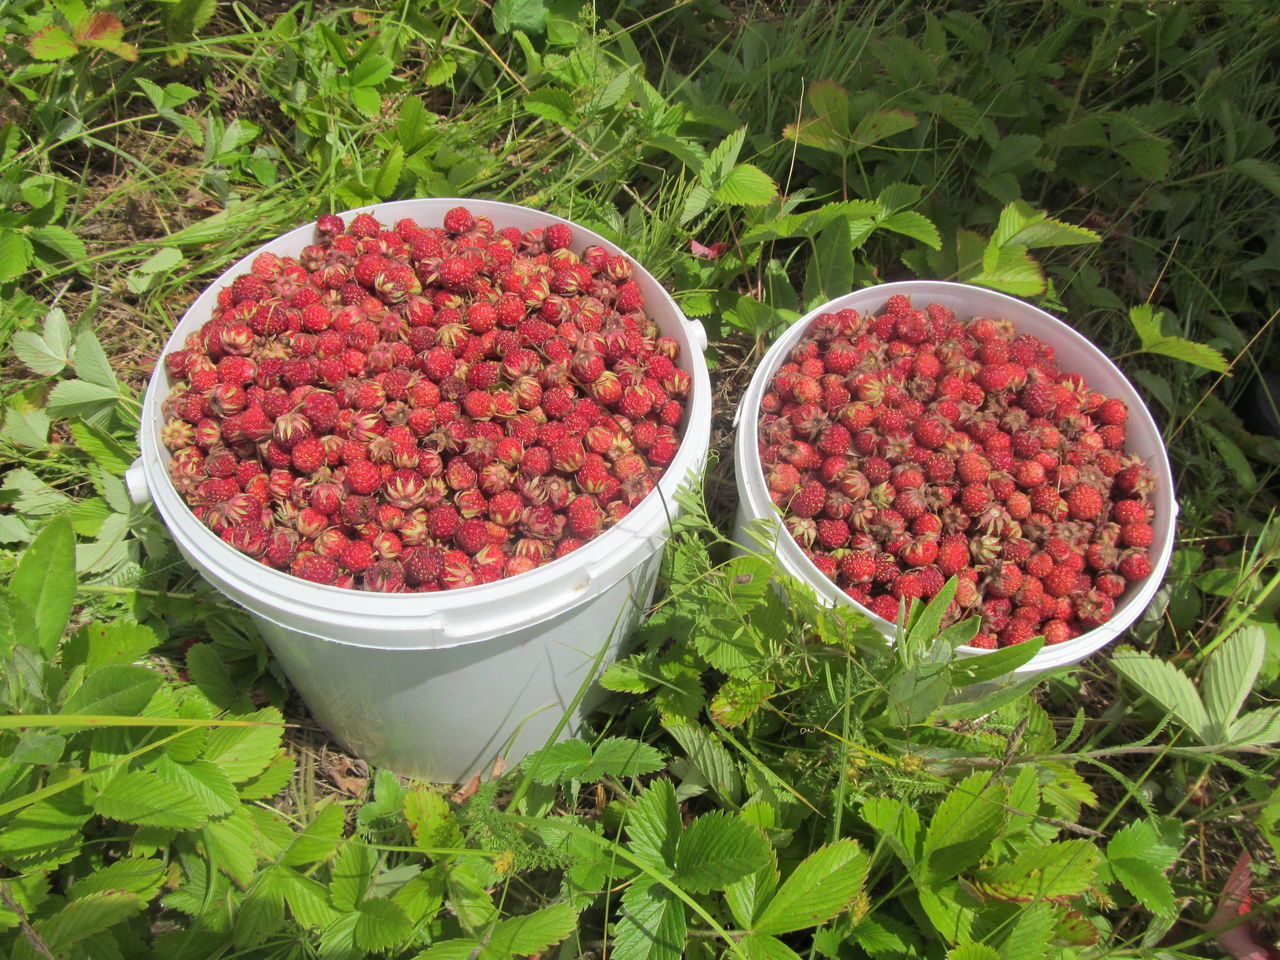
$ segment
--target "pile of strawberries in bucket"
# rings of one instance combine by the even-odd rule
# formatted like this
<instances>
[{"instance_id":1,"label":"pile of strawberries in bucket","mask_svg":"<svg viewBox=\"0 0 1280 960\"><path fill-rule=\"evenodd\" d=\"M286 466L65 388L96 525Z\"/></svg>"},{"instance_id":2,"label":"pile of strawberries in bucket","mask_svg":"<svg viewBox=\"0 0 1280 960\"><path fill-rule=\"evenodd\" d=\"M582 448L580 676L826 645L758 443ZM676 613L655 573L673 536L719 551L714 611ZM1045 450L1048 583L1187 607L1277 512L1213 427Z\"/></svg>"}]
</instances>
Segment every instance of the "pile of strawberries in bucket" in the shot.
<instances>
[{"instance_id":1,"label":"pile of strawberries in bucket","mask_svg":"<svg viewBox=\"0 0 1280 960\"><path fill-rule=\"evenodd\" d=\"M996 317L960 317L936 302L918 310L906 296L894 295L874 317L849 309L819 314L780 366L759 410L759 452L770 497L783 513L785 527L820 571L872 612L893 622L903 600L933 597L953 575L959 584L949 619L981 617L975 647L991 649L1043 635L1047 643L1065 642L1108 621L1129 585L1152 574L1154 472L1141 458L1125 452L1128 407L1122 400L1093 391L1082 375L1059 369L1054 347Z\"/></svg>"},{"instance_id":2,"label":"pile of strawberries in bucket","mask_svg":"<svg viewBox=\"0 0 1280 960\"><path fill-rule=\"evenodd\" d=\"M260 253L248 271L220 290L212 318L163 359L174 386L164 401L161 438L171 455L168 471L178 492L205 525L242 553L308 581L373 591L417 592L473 586L525 572L574 550L623 518L649 492L676 455L691 378L677 363L680 345L650 322L630 261L595 245L574 253L572 228L562 222L522 232L456 207L437 226L402 220L389 227L368 214L320 217L313 242L296 258Z\"/></svg>"}]
</instances>

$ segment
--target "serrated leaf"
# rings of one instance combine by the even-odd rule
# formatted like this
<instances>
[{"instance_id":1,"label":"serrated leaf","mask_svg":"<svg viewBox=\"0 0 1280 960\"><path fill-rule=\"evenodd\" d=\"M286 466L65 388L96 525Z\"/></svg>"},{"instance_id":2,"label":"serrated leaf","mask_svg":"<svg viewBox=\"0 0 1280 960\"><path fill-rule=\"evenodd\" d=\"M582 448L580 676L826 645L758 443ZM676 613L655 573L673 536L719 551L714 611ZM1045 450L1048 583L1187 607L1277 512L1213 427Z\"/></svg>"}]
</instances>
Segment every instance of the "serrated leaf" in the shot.
<instances>
[{"instance_id":1,"label":"serrated leaf","mask_svg":"<svg viewBox=\"0 0 1280 960\"><path fill-rule=\"evenodd\" d=\"M1211 653L1207 660L1200 684L1201 695L1208 717L1214 728L1212 738L1217 742L1221 742L1251 691L1261 669L1266 650L1266 641L1262 629L1252 626L1245 626L1234 632Z\"/></svg>"},{"instance_id":2,"label":"serrated leaf","mask_svg":"<svg viewBox=\"0 0 1280 960\"><path fill-rule=\"evenodd\" d=\"M983 891L1000 898L1013 900L1070 897L1078 895L1092 883L1101 855L1089 840L1074 839L1027 848L1012 861L975 871L973 875Z\"/></svg>"},{"instance_id":3,"label":"serrated leaf","mask_svg":"<svg viewBox=\"0 0 1280 960\"><path fill-rule=\"evenodd\" d=\"M47 410L55 416L90 416L101 409L104 404L112 404L120 399L119 391L78 379L70 379L58 382L49 394L46 405Z\"/></svg>"},{"instance_id":4,"label":"serrated leaf","mask_svg":"<svg viewBox=\"0 0 1280 960\"><path fill-rule=\"evenodd\" d=\"M1280 165L1255 158L1245 158L1236 161L1230 165L1230 169L1259 184L1280 198Z\"/></svg>"},{"instance_id":5,"label":"serrated leaf","mask_svg":"<svg viewBox=\"0 0 1280 960\"><path fill-rule=\"evenodd\" d=\"M1168 143L1154 138L1144 138L1117 145L1113 148L1130 166L1138 175L1149 181L1161 181L1167 176L1172 160Z\"/></svg>"},{"instance_id":6,"label":"serrated leaf","mask_svg":"<svg viewBox=\"0 0 1280 960\"><path fill-rule=\"evenodd\" d=\"M330 896L333 905L338 911L349 912L364 898L369 888L376 862L376 852L364 843L355 841L340 847L338 854L331 867Z\"/></svg>"},{"instance_id":7,"label":"serrated leaf","mask_svg":"<svg viewBox=\"0 0 1280 960\"><path fill-rule=\"evenodd\" d=\"M737 158L745 141L746 127L741 127L724 138L709 151L707 158L700 171L700 177L705 184L712 186L726 178L737 162Z\"/></svg>"},{"instance_id":8,"label":"serrated leaf","mask_svg":"<svg viewBox=\"0 0 1280 960\"><path fill-rule=\"evenodd\" d=\"M774 692L774 685L768 681L730 677L713 696L709 704L709 712L719 725L731 728L742 724L759 710Z\"/></svg>"},{"instance_id":9,"label":"serrated leaf","mask_svg":"<svg viewBox=\"0 0 1280 960\"><path fill-rule=\"evenodd\" d=\"M1032 296L1045 292L1046 283L1041 265L1028 254L1025 248L1018 245L999 247L990 243L984 256L983 270L965 278L966 282L987 287L1018 296Z\"/></svg>"},{"instance_id":10,"label":"serrated leaf","mask_svg":"<svg viewBox=\"0 0 1280 960\"><path fill-rule=\"evenodd\" d=\"M412 926L401 907L393 901L385 898L370 898L360 902L357 907L358 915L354 930L354 938L357 946L366 951L375 952L387 949L408 938L412 931Z\"/></svg>"},{"instance_id":11,"label":"serrated leaf","mask_svg":"<svg viewBox=\"0 0 1280 960\"><path fill-rule=\"evenodd\" d=\"M95 811L102 816L132 824L189 830L201 827L210 817L201 802L171 782L150 771L135 770L125 772L113 778L98 796L94 804Z\"/></svg>"},{"instance_id":12,"label":"serrated leaf","mask_svg":"<svg viewBox=\"0 0 1280 960\"><path fill-rule=\"evenodd\" d=\"M738 818L722 811L713 811L694 819L679 838L675 855L675 879L686 889L696 893L703 893L718 889L764 867L770 860L768 842L760 831Z\"/></svg>"},{"instance_id":13,"label":"serrated leaf","mask_svg":"<svg viewBox=\"0 0 1280 960\"><path fill-rule=\"evenodd\" d=\"M51 249L64 260L76 262L84 260L87 256L87 250L84 241L66 228L52 224L32 228L29 234L31 240Z\"/></svg>"},{"instance_id":14,"label":"serrated leaf","mask_svg":"<svg viewBox=\"0 0 1280 960\"><path fill-rule=\"evenodd\" d=\"M805 98L816 116L830 125L837 135L846 140L850 135L849 120L849 97L846 89L831 79L820 79L811 84L805 93Z\"/></svg>"},{"instance_id":15,"label":"serrated leaf","mask_svg":"<svg viewBox=\"0 0 1280 960\"><path fill-rule=\"evenodd\" d=\"M446 799L430 787L421 786L405 791L402 798L405 818L411 829L416 845L422 849L456 847L463 845L463 836L455 814Z\"/></svg>"},{"instance_id":16,"label":"serrated leaf","mask_svg":"<svg viewBox=\"0 0 1280 960\"><path fill-rule=\"evenodd\" d=\"M133 894L147 902L158 892L166 877L165 863L158 859L127 856L111 863L100 866L76 880L68 891L68 899L79 899L101 891L125 891Z\"/></svg>"},{"instance_id":17,"label":"serrated leaf","mask_svg":"<svg viewBox=\"0 0 1280 960\"><path fill-rule=\"evenodd\" d=\"M647 661L644 655L632 655L609 665L602 674L598 682L605 690L638 694L646 692L653 688L657 681L646 674Z\"/></svg>"},{"instance_id":18,"label":"serrated leaf","mask_svg":"<svg viewBox=\"0 0 1280 960\"><path fill-rule=\"evenodd\" d=\"M878 221L877 226L915 239L935 250L941 250L941 238L936 226L925 216L913 211L900 211Z\"/></svg>"},{"instance_id":19,"label":"serrated leaf","mask_svg":"<svg viewBox=\"0 0 1280 960\"><path fill-rule=\"evenodd\" d=\"M592 751L589 744L581 740L573 739L554 744L531 753L524 762L525 769L532 771L533 778L536 782L549 785L565 781L582 779L582 774L590 767Z\"/></svg>"},{"instance_id":20,"label":"serrated leaf","mask_svg":"<svg viewBox=\"0 0 1280 960\"><path fill-rule=\"evenodd\" d=\"M626 823L629 846L634 853L654 865L670 869L674 864L677 845L682 830L674 790L669 780L655 780L644 790L628 813Z\"/></svg>"},{"instance_id":21,"label":"serrated leaf","mask_svg":"<svg viewBox=\"0 0 1280 960\"><path fill-rule=\"evenodd\" d=\"M921 856L921 823L919 813L912 807L900 800L886 797L872 797L862 804L862 818L882 835L890 850L894 852L908 869L913 869Z\"/></svg>"},{"instance_id":22,"label":"serrated leaf","mask_svg":"<svg viewBox=\"0 0 1280 960\"><path fill-rule=\"evenodd\" d=\"M130 467L135 457L133 453L127 450L116 440L100 428L87 422L79 421L71 424L71 432L78 448L89 455L95 462L110 474L121 475Z\"/></svg>"},{"instance_id":23,"label":"serrated leaf","mask_svg":"<svg viewBox=\"0 0 1280 960\"><path fill-rule=\"evenodd\" d=\"M1050 954L1050 941L1056 926L1054 908L1051 904L1043 901L1021 906L1014 915L1011 923L1006 926L1000 947L1003 960L1041 960Z\"/></svg>"},{"instance_id":24,"label":"serrated leaf","mask_svg":"<svg viewBox=\"0 0 1280 960\"><path fill-rule=\"evenodd\" d=\"M760 206L766 204L776 196L778 191L776 183L762 170L750 163L740 163L733 167L715 191L714 197L722 203L737 205Z\"/></svg>"},{"instance_id":25,"label":"serrated leaf","mask_svg":"<svg viewBox=\"0 0 1280 960\"><path fill-rule=\"evenodd\" d=\"M569 125L574 122L576 106L573 96L569 91L554 87L543 87L526 94L524 100L524 108L529 112L559 124Z\"/></svg>"},{"instance_id":26,"label":"serrated leaf","mask_svg":"<svg viewBox=\"0 0 1280 960\"><path fill-rule=\"evenodd\" d=\"M984 682L1008 674L1031 660L1044 646L1043 636L1018 645L997 649L981 655L955 660L952 665L952 674L954 682L967 684Z\"/></svg>"},{"instance_id":27,"label":"serrated leaf","mask_svg":"<svg viewBox=\"0 0 1280 960\"><path fill-rule=\"evenodd\" d=\"M1227 742L1240 745L1257 745L1274 743L1280 741L1280 707L1268 707L1249 712L1236 719L1230 729Z\"/></svg>"},{"instance_id":28,"label":"serrated leaf","mask_svg":"<svg viewBox=\"0 0 1280 960\"><path fill-rule=\"evenodd\" d=\"M930 875L938 879L947 879L976 864L988 851L992 842L1002 828L1007 815L1002 805L1007 793L1003 785L993 782L989 773L975 773L951 789L937 806L928 826L923 845L923 854Z\"/></svg>"},{"instance_id":29,"label":"serrated leaf","mask_svg":"<svg viewBox=\"0 0 1280 960\"><path fill-rule=\"evenodd\" d=\"M876 110L865 115L860 119L851 136L855 152L865 147L915 127L920 123L916 115L907 110Z\"/></svg>"},{"instance_id":30,"label":"serrated leaf","mask_svg":"<svg viewBox=\"0 0 1280 960\"><path fill-rule=\"evenodd\" d=\"M85 798L82 784L26 806L5 823L4 829L0 831L0 860L18 871L48 869L70 859L81 852L84 839L81 833L82 826L92 815L92 809Z\"/></svg>"},{"instance_id":31,"label":"serrated leaf","mask_svg":"<svg viewBox=\"0 0 1280 960\"><path fill-rule=\"evenodd\" d=\"M728 804L736 804L740 798L742 787L742 779L735 763L725 746L701 725L685 722L669 722L664 725L681 746L690 760L720 797Z\"/></svg>"},{"instance_id":32,"label":"serrated leaf","mask_svg":"<svg viewBox=\"0 0 1280 960\"><path fill-rule=\"evenodd\" d=\"M39 376L54 376L66 367L67 360L66 356L58 352L39 335L30 331L20 331L12 336L12 345L14 353L21 362Z\"/></svg>"},{"instance_id":33,"label":"serrated leaf","mask_svg":"<svg viewBox=\"0 0 1280 960\"><path fill-rule=\"evenodd\" d=\"M1120 647L1113 656L1112 663L1115 670L1179 722L1198 740L1203 743L1209 724L1208 715L1197 691L1189 678L1172 664L1129 647Z\"/></svg>"},{"instance_id":34,"label":"serrated leaf","mask_svg":"<svg viewBox=\"0 0 1280 960\"><path fill-rule=\"evenodd\" d=\"M156 761L155 772L162 780L173 785L176 790L188 795L198 801L207 817L219 817L229 813L237 806L240 798L234 786L217 765L205 760L197 760L187 763L179 763L167 756L162 756Z\"/></svg>"},{"instance_id":35,"label":"serrated leaf","mask_svg":"<svg viewBox=\"0 0 1280 960\"><path fill-rule=\"evenodd\" d=\"M86 326L76 338L72 361L78 376L84 381L109 389L118 394L120 388L112 366L97 337L90 326Z\"/></svg>"},{"instance_id":36,"label":"serrated leaf","mask_svg":"<svg viewBox=\"0 0 1280 960\"><path fill-rule=\"evenodd\" d=\"M501 35L517 30L533 33L540 33L545 30L548 13L548 8L545 0L498 0L494 3L492 12L494 31Z\"/></svg>"},{"instance_id":37,"label":"serrated leaf","mask_svg":"<svg viewBox=\"0 0 1280 960\"><path fill-rule=\"evenodd\" d=\"M631 884L623 894L621 904L621 916L615 928L612 953L616 960L681 960L684 954L687 925L684 903L664 888L654 883L638 883Z\"/></svg>"},{"instance_id":38,"label":"serrated leaf","mask_svg":"<svg viewBox=\"0 0 1280 960\"><path fill-rule=\"evenodd\" d=\"M52 421L42 408L20 408L12 405L5 411L4 424L1 435L18 446L42 452L48 452L52 449L49 440Z\"/></svg>"},{"instance_id":39,"label":"serrated leaf","mask_svg":"<svg viewBox=\"0 0 1280 960\"><path fill-rule=\"evenodd\" d=\"M32 248L30 242L24 235L10 230L0 229L0 283L8 282L24 274L30 266L32 258Z\"/></svg>"},{"instance_id":40,"label":"serrated leaf","mask_svg":"<svg viewBox=\"0 0 1280 960\"><path fill-rule=\"evenodd\" d=\"M967 943L955 947L946 954L945 960L1001 960L1000 954L991 946L981 943Z\"/></svg>"},{"instance_id":41,"label":"serrated leaf","mask_svg":"<svg viewBox=\"0 0 1280 960\"><path fill-rule=\"evenodd\" d=\"M569 903L559 903L530 913L499 921L488 938L488 947L504 956L513 955L522 956L536 954L564 940L575 929L578 914Z\"/></svg>"},{"instance_id":42,"label":"serrated leaf","mask_svg":"<svg viewBox=\"0 0 1280 960\"><path fill-rule=\"evenodd\" d=\"M589 766L584 770L579 778L585 781L593 781L605 776L621 778L638 776L661 769L664 764L662 754L653 747L633 739L615 737L603 740L594 748Z\"/></svg>"},{"instance_id":43,"label":"serrated leaf","mask_svg":"<svg viewBox=\"0 0 1280 960\"><path fill-rule=\"evenodd\" d=\"M1145 342L1142 349L1146 352L1160 354L1216 372L1223 373L1229 369L1229 363L1220 351L1207 345L1177 337L1164 336Z\"/></svg>"},{"instance_id":44,"label":"serrated leaf","mask_svg":"<svg viewBox=\"0 0 1280 960\"><path fill-rule=\"evenodd\" d=\"M234 783L244 782L262 771L275 757L279 750L283 731L283 718L277 709L269 707L250 714L229 718L260 722L262 726L242 727L218 727L211 732L203 757L215 762Z\"/></svg>"},{"instance_id":45,"label":"serrated leaf","mask_svg":"<svg viewBox=\"0 0 1280 960\"><path fill-rule=\"evenodd\" d=\"M399 182L404 165L405 157L404 149L399 143L395 143L388 150L379 169L374 182L373 188L377 196L384 199L392 196Z\"/></svg>"},{"instance_id":46,"label":"serrated leaf","mask_svg":"<svg viewBox=\"0 0 1280 960\"><path fill-rule=\"evenodd\" d=\"M7 587L0 587L0 655L7 655L14 645L20 643L30 646L35 644L36 630L34 617L26 601L12 593Z\"/></svg>"},{"instance_id":47,"label":"serrated leaf","mask_svg":"<svg viewBox=\"0 0 1280 960\"><path fill-rule=\"evenodd\" d=\"M140 666L113 664L103 667L88 675L85 680L66 700L59 711L59 715L122 716L135 716L145 707L162 682L162 677L154 671Z\"/></svg>"},{"instance_id":48,"label":"serrated leaf","mask_svg":"<svg viewBox=\"0 0 1280 960\"><path fill-rule=\"evenodd\" d=\"M1181 825L1170 820L1162 830L1149 820L1140 820L1125 825L1114 833L1106 848L1107 861L1116 877L1142 905L1161 915L1171 915L1176 909L1171 883L1166 875L1177 859L1177 837L1181 831Z\"/></svg>"},{"instance_id":49,"label":"serrated leaf","mask_svg":"<svg viewBox=\"0 0 1280 960\"><path fill-rule=\"evenodd\" d=\"M76 588L75 555L75 536L69 520L63 515L49 522L22 554L9 582L9 590L24 600L33 617L36 629L35 643L48 657L52 655L63 635L73 606Z\"/></svg>"},{"instance_id":50,"label":"serrated leaf","mask_svg":"<svg viewBox=\"0 0 1280 960\"><path fill-rule=\"evenodd\" d=\"M33 931L50 956L70 956L71 947L113 927L145 909L145 902L136 894L125 891L101 891L67 902L51 917L36 922Z\"/></svg>"},{"instance_id":51,"label":"serrated leaf","mask_svg":"<svg viewBox=\"0 0 1280 960\"><path fill-rule=\"evenodd\" d=\"M748 933L737 940L738 948L751 960L801 960L800 955L777 938L764 934Z\"/></svg>"},{"instance_id":52,"label":"serrated leaf","mask_svg":"<svg viewBox=\"0 0 1280 960\"><path fill-rule=\"evenodd\" d=\"M846 910L862 891L870 861L854 840L844 838L822 847L806 857L782 883L775 894L758 914L751 932L778 935L817 925Z\"/></svg>"},{"instance_id":53,"label":"serrated leaf","mask_svg":"<svg viewBox=\"0 0 1280 960\"><path fill-rule=\"evenodd\" d=\"M1010 134L999 138L984 168L984 173L990 178L1005 172L1018 172L1028 166L1043 144L1040 137L1029 134Z\"/></svg>"},{"instance_id":54,"label":"serrated leaf","mask_svg":"<svg viewBox=\"0 0 1280 960\"><path fill-rule=\"evenodd\" d=\"M208 862L240 884L245 886L253 879L258 858L254 846L257 834L248 812L244 805L239 805L228 815L210 822L202 830L201 839Z\"/></svg>"},{"instance_id":55,"label":"serrated leaf","mask_svg":"<svg viewBox=\"0 0 1280 960\"><path fill-rule=\"evenodd\" d=\"M28 40L27 50L35 59L47 61L60 60L71 56L78 52L79 47L68 33L58 25L50 24L34 32Z\"/></svg>"}]
</instances>

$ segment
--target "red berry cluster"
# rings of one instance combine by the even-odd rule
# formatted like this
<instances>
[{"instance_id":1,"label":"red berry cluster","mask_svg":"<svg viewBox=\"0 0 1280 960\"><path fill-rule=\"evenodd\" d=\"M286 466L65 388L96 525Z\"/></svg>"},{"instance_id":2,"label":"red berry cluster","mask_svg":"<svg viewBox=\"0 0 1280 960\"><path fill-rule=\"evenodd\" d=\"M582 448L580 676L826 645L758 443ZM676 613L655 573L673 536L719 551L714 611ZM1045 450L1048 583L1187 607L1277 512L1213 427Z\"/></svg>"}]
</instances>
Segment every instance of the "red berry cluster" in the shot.
<instances>
[{"instance_id":1,"label":"red berry cluster","mask_svg":"<svg viewBox=\"0 0 1280 960\"><path fill-rule=\"evenodd\" d=\"M263 563L313 582L388 592L413 592L464 587L519 574L570 552L621 519L648 493L675 456L691 376L675 364L680 346L648 319L631 262L596 245L574 253L572 229L561 223L522 232L456 207L434 228L403 219L389 229L369 214L320 217L314 241L296 258L260 253L247 272L219 291L212 319L163 359L175 385L163 404L172 482L197 517L229 544Z\"/></svg>"},{"instance_id":2,"label":"red berry cluster","mask_svg":"<svg viewBox=\"0 0 1280 960\"><path fill-rule=\"evenodd\" d=\"M1064 642L1107 621L1126 586L1151 574L1153 472L1140 458L1124 452L1128 411L1123 401L1094 392L1081 375L1059 370L1053 346L1015 330L1009 321L978 316L964 321L938 303L917 311L907 297L896 294L874 318L848 309L818 316L782 365L762 402L759 448L770 495L783 512L786 528L818 568L856 601L888 620L896 620L901 600L933 597L952 575L959 580L950 620L981 616L975 647L990 649L1043 635L1048 643Z\"/></svg>"}]
</instances>

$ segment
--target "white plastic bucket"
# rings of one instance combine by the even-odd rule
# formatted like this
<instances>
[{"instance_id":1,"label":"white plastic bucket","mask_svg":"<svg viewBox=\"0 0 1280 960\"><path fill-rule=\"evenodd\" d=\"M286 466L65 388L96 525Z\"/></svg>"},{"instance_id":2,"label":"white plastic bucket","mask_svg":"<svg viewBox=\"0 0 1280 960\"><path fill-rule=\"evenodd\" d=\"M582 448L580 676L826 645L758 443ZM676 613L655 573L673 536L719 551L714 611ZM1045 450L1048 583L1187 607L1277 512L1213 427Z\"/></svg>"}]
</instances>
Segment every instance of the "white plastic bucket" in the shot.
<instances>
[{"instance_id":1,"label":"white plastic bucket","mask_svg":"<svg viewBox=\"0 0 1280 960\"><path fill-rule=\"evenodd\" d=\"M736 413L735 470L739 500L733 541L742 547L766 549L776 557L786 573L811 586L824 603L857 607L886 637L893 638L896 626L854 601L818 569L780 523L780 513L770 499L759 455L758 421L761 402L779 367L818 315L852 307L865 315L878 313L891 295L907 295L919 310L933 301L953 310L962 319L977 315L1009 319L1020 333L1031 334L1054 346L1061 370L1083 374L1092 389L1123 400L1129 406L1126 451L1142 457L1156 474L1157 486L1151 498L1154 509L1151 575L1128 589L1119 599L1109 621L1068 641L1045 647L1007 679L1011 682L1079 662L1122 634L1152 601L1161 584L1173 550L1178 505L1174 495L1171 470L1162 437L1143 400L1121 371L1088 339L1052 315L1014 297L967 284L938 281L906 281L868 287L829 301L795 322L770 348L757 368ZM966 646L959 648L963 655L982 655L984 651Z\"/></svg>"},{"instance_id":2,"label":"white plastic bucket","mask_svg":"<svg viewBox=\"0 0 1280 960\"><path fill-rule=\"evenodd\" d=\"M700 323L687 320L662 286L637 263L633 275L643 294L647 313L662 332L680 342L679 365L693 377L679 451L652 493L615 526L568 555L523 574L484 585L427 594L375 594L308 582L254 561L221 540L194 516L172 486L167 471L169 454L160 440L162 402L172 385L163 362L158 362L145 396L140 436L141 455L125 478L136 502L153 501L183 555L210 583L249 612L289 678L315 716L349 751L403 775L439 782L460 782L488 769L500 755L512 763L547 742L603 651L603 663L612 660L652 595L678 487L700 476L710 442L711 392L704 356L706 337ZM447 210L462 203L499 226L526 230L570 221L524 207L482 200L420 199L369 206L342 215L370 212L388 225L406 216L425 226L438 226ZM164 352L181 348L186 336L210 319L218 290L247 269L258 252L297 255L315 236L310 223L263 246L232 266L200 295L176 326ZM614 243L572 222L575 251L593 243L625 255ZM583 701L561 733L568 737L590 702Z\"/></svg>"}]
</instances>

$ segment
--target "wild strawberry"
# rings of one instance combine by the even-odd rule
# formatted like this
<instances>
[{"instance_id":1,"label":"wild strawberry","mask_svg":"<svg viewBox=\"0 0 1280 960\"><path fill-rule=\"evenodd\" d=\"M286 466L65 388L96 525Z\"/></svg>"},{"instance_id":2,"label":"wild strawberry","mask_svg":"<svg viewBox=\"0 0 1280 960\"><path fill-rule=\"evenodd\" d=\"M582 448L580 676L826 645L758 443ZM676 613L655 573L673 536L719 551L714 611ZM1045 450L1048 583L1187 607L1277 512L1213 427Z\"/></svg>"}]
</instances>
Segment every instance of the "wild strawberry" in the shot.
<instances>
[{"instance_id":1,"label":"wild strawberry","mask_svg":"<svg viewBox=\"0 0 1280 960\"><path fill-rule=\"evenodd\" d=\"M1058 565L1051 568L1047 576L1041 577L1046 593L1054 597L1067 597L1076 593L1078 588L1078 573L1067 566Z\"/></svg>"},{"instance_id":2,"label":"wild strawberry","mask_svg":"<svg viewBox=\"0 0 1280 960\"><path fill-rule=\"evenodd\" d=\"M343 477L344 486L354 494L363 495L371 494L382 485L382 475L377 466L367 460L359 460L346 466Z\"/></svg>"},{"instance_id":3,"label":"wild strawberry","mask_svg":"<svg viewBox=\"0 0 1280 960\"><path fill-rule=\"evenodd\" d=\"M1143 550L1131 550L1125 552L1119 561L1116 568L1121 576L1127 581L1131 582L1144 579L1152 573L1153 567L1149 555Z\"/></svg>"},{"instance_id":4,"label":"wild strawberry","mask_svg":"<svg viewBox=\"0 0 1280 960\"><path fill-rule=\"evenodd\" d=\"M313 554L309 554L305 556L299 556L292 562L290 571L293 575L302 579L321 584L332 584L338 579L339 569L337 564L332 558Z\"/></svg>"},{"instance_id":5,"label":"wild strawberry","mask_svg":"<svg viewBox=\"0 0 1280 960\"><path fill-rule=\"evenodd\" d=\"M1120 541L1123 546L1142 548L1150 547L1154 539L1154 532L1152 527L1149 523L1141 521L1122 524L1120 532Z\"/></svg>"}]
</instances>

